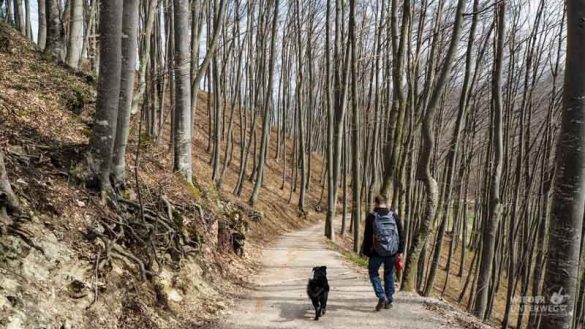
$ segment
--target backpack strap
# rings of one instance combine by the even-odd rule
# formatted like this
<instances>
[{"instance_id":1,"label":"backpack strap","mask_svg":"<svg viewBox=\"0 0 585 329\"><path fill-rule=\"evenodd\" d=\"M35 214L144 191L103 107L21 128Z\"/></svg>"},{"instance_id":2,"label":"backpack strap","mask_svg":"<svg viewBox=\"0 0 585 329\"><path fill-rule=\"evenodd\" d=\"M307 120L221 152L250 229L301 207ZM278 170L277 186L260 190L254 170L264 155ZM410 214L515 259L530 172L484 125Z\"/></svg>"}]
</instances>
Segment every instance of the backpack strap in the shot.
<instances>
[{"instance_id":1,"label":"backpack strap","mask_svg":"<svg viewBox=\"0 0 585 329\"><path fill-rule=\"evenodd\" d=\"M374 250L375 240L376 242L375 222L377 218L378 214L374 211L372 211L368 213L370 214L368 215L372 215L374 218L371 225L372 230L372 234L370 252L373 250Z\"/></svg>"},{"instance_id":2,"label":"backpack strap","mask_svg":"<svg viewBox=\"0 0 585 329\"><path fill-rule=\"evenodd\" d=\"M380 216L377 212L373 211L369 214L371 214L374 216L374 220L372 222L372 251L375 247L376 241L376 221L379 217Z\"/></svg>"}]
</instances>

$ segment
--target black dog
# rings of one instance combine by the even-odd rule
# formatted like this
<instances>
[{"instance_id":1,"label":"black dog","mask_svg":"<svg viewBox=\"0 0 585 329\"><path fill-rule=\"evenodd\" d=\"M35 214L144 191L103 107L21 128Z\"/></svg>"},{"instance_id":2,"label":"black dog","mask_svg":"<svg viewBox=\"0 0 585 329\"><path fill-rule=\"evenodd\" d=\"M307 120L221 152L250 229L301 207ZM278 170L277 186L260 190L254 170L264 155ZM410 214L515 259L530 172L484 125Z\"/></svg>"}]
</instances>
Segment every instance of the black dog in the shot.
<instances>
[{"instance_id":1,"label":"black dog","mask_svg":"<svg viewBox=\"0 0 585 329\"><path fill-rule=\"evenodd\" d=\"M307 289L307 293L312 302L316 312L314 320L319 320L319 316L325 315L326 311L326 307L328 298L329 288L326 271L327 267L325 266L318 267L313 267L313 278L308 281Z\"/></svg>"}]
</instances>

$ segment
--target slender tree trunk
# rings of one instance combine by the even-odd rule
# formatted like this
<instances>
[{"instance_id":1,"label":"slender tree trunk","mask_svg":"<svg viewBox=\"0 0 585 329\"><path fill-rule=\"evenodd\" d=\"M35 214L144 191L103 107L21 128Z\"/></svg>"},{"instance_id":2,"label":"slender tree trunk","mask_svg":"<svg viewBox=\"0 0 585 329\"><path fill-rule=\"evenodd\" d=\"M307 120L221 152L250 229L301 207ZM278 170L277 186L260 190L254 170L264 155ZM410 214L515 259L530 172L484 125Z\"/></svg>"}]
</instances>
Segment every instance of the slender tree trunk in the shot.
<instances>
[{"instance_id":1,"label":"slender tree trunk","mask_svg":"<svg viewBox=\"0 0 585 329\"><path fill-rule=\"evenodd\" d=\"M352 216L354 244L353 248L354 252L358 253L360 248L361 199L360 190L361 183L360 180L361 175L360 168L359 157L361 153L360 146L360 114L358 110L357 87L358 82L357 69L357 64L358 60L356 52L357 45L356 44L355 0L350 0L350 15L349 30L351 45L351 96L352 118L352 207Z\"/></svg>"},{"instance_id":2,"label":"slender tree trunk","mask_svg":"<svg viewBox=\"0 0 585 329\"><path fill-rule=\"evenodd\" d=\"M274 0L274 14L272 25L272 31L270 47L270 55L268 73L268 84L266 91L264 102L264 109L261 142L258 167L256 181L251 195L249 201L250 206L254 206L258 199L262 183L264 171L264 166L266 159L266 153L268 145L270 126L270 121L271 115L273 76L274 70L276 45L278 22L279 0Z\"/></svg>"},{"instance_id":3,"label":"slender tree trunk","mask_svg":"<svg viewBox=\"0 0 585 329\"><path fill-rule=\"evenodd\" d=\"M203 61L196 72L196 75L191 77L191 83L192 103L191 103L193 114L196 109L198 100L197 97L199 89L199 85L201 81L211 62L211 60L215 54L217 46L219 42L219 37L224 18L227 5L225 4L226 0L220 0L217 15L214 20L214 27L212 36L205 57ZM192 63L192 65L197 65L197 63Z\"/></svg>"},{"instance_id":4,"label":"slender tree trunk","mask_svg":"<svg viewBox=\"0 0 585 329\"><path fill-rule=\"evenodd\" d=\"M32 30L31 23L31 13L30 0L24 0L25 6L25 13L26 11L25 19L25 23L26 35L29 40L33 40Z\"/></svg>"},{"instance_id":5,"label":"slender tree trunk","mask_svg":"<svg viewBox=\"0 0 585 329\"><path fill-rule=\"evenodd\" d=\"M333 103L330 78L332 77L332 69L330 55L330 47L331 41L330 32L331 0L327 0L326 5L326 20L325 27L326 35L325 52L326 68L325 89L327 121L327 161L327 189L329 193L327 203L328 203L325 227L325 236L333 241L335 240L334 227L334 221L336 200L332 200L333 196L332 192L334 188L333 175L334 167L333 163L334 159L333 143L334 141L334 124Z\"/></svg>"},{"instance_id":6,"label":"slender tree trunk","mask_svg":"<svg viewBox=\"0 0 585 329\"><path fill-rule=\"evenodd\" d=\"M26 36L26 25L25 21L24 10L22 0L14 0L14 12L16 27L22 35Z\"/></svg>"},{"instance_id":7,"label":"slender tree trunk","mask_svg":"<svg viewBox=\"0 0 585 329\"><path fill-rule=\"evenodd\" d=\"M134 80L136 68L138 28L139 8L139 0L123 0L123 23L122 30L123 34L122 45L122 67L120 91L120 97L117 120L116 137L114 147L114 155L112 167L112 173L114 185L123 188L125 184L125 164L126 148L128 140L130 115L133 97ZM153 106L156 103L152 102Z\"/></svg>"},{"instance_id":8,"label":"slender tree trunk","mask_svg":"<svg viewBox=\"0 0 585 329\"><path fill-rule=\"evenodd\" d=\"M305 141L303 106L304 106L303 99L303 44L301 36L302 34L301 15L302 15L299 7L299 3L297 0L296 5L297 42L298 61L297 72L297 86L296 90L297 100L297 117L299 145L300 169L301 180L298 207L301 212L305 212L305 200L307 185L307 174L305 150L306 150ZM307 102L312 102L310 98ZM312 89L312 86L307 87Z\"/></svg>"},{"instance_id":9,"label":"slender tree trunk","mask_svg":"<svg viewBox=\"0 0 585 329\"><path fill-rule=\"evenodd\" d=\"M479 275L476 288L476 300L473 313L481 319L486 319L487 316L486 311L488 300L489 287L491 279L494 254L495 236L501 214L501 205L500 184L502 172L503 160L502 112L503 108L501 93L502 69L505 33L506 2L502 2L498 4L497 24L498 28L496 50L496 56L492 82L492 86L493 108L494 112L492 126L492 134L494 154L490 193L490 207L488 217L484 227L481 259L479 270Z\"/></svg>"},{"instance_id":10,"label":"slender tree trunk","mask_svg":"<svg viewBox=\"0 0 585 329\"><path fill-rule=\"evenodd\" d=\"M39 0L37 1L38 7L38 34L37 39L38 45L41 50L45 49L47 33L46 16L46 1L44 0Z\"/></svg>"},{"instance_id":11,"label":"slender tree trunk","mask_svg":"<svg viewBox=\"0 0 585 329\"><path fill-rule=\"evenodd\" d=\"M73 68L76 69L79 67L79 63L81 54L81 48L83 40L82 28L83 26L83 9L84 7L83 0L69 0L71 3L69 7L71 12L70 13L70 17L69 36L67 50L66 63Z\"/></svg>"},{"instance_id":12,"label":"slender tree trunk","mask_svg":"<svg viewBox=\"0 0 585 329\"><path fill-rule=\"evenodd\" d=\"M332 108L330 104L330 119L331 131L329 148L331 149L329 161L330 161L328 182L328 208L325 225L326 235L330 240L335 240L334 227L334 222L336 214L338 197L338 184L340 173L342 132L345 115L347 91L347 84L349 73L349 59L350 49L349 42L346 46L344 51L343 46L342 21L343 15L342 10L343 4L341 0L336 0L335 25L334 70L333 74L334 88Z\"/></svg>"},{"instance_id":13,"label":"slender tree trunk","mask_svg":"<svg viewBox=\"0 0 585 329\"><path fill-rule=\"evenodd\" d=\"M175 69L174 75L175 79L175 88L174 143L174 170L190 183L192 182L192 133L190 69L190 51L189 0L173 0L174 8L174 37L175 47L174 51Z\"/></svg>"},{"instance_id":14,"label":"slender tree trunk","mask_svg":"<svg viewBox=\"0 0 585 329\"><path fill-rule=\"evenodd\" d=\"M421 252L428 236L432 220L435 218L438 202L439 193L437 183L430 168L431 156L433 152L434 138L433 126L434 118L434 113L451 69L454 59L462 28L463 12L465 0L459 0L457 5L455 21L449 49L441 72L433 91L423 120L421 133L422 141L422 148L417 171L417 178L421 180L425 188L425 207L422 222L418 232L413 238L413 243L409 249L409 253L406 264L402 286L407 291L415 291L417 268Z\"/></svg>"},{"instance_id":15,"label":"slender tree trunk","mask_svg":"<svg viewBox=\"0 0 585 329\"><path fill-rule=\"evenodd\" d=\"M137 111L139 101L141 101L146 87L146 71L150 60L152 31L153 31L155 20L159 12L157 8L159 0L148 0L147 4L148 4L145 22L142 32L143 36L140 40L141 46L141 51L139 63L138 82L138 89L134 96L132 107L133 112Z\"/></svg>"},{"instance_id":16,"label":"slender tree trunk","mask_svg":"<svg viewBox=\"0 0 585 329\"><path fill-rule=\"evenodd\" d=\"M397 2L394 0L392 7L392 18L393 50L397 59L393 63L393 86L395 89L395 105L393 109L395 120L391 120L390 124L395 128L389 130L386 155L390 157L385 161L386 165L381 193L386 196L390 201L390 192L393 188L393 181L398 168L399 158L399 149L402 145L403 125L406 107L406 99L403 84L403 73L404 67L408 27L410 19L410 0L405 0L403 6L403 17L400 35L400 40L398 46L394 40L397 38L396 18Z\"/></svg>"}]
</instances>

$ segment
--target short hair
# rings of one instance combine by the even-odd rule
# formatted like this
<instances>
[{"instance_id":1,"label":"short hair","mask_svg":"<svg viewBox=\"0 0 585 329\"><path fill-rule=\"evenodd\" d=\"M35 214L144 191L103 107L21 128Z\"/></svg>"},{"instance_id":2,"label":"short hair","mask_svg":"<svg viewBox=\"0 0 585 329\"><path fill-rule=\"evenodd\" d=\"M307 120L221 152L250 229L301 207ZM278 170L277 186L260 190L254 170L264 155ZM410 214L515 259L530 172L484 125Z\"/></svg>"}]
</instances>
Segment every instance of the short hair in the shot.
<instances>
[{"instance_id":1,"label":"short hair","mask_svg":"<svg viewBox=\"0 0 585 329\"><path fill-rule=\"evenodd\" d=\"M386 204L387 200L383 195L377 195L374 200L375 204L381 205L382 204Z\"/></svg>"}]
</instances>

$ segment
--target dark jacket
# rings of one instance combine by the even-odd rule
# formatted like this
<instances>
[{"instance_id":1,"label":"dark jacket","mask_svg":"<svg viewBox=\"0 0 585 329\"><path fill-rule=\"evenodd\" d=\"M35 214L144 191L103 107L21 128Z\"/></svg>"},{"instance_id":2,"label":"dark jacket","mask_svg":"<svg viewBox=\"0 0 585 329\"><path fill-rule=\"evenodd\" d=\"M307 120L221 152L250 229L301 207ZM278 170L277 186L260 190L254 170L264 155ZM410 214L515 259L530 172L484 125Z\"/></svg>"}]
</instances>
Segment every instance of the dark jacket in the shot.
<instances>
[{"instance_id":1,"label":"dark jacket","mask_svg":"<svg viewBox=\"0 0 585 329\"><path fill-rule=\"evenodd\" d=\"M375 256L379 256L374 249L373 244L374 239L373 236L373 223L375 219L374 213L369 213L366 218L365 228L363 238L364 236L361 250L364 255L370 257ZM396 222L399 236L399 246L397 254L404 253L404 234L402 224L400 219L396 213L394 213L394 217ZM375 208L374 211L375 212L382 216L386 215L391 211L387 208Z\"/></svg>"}]
</instances>

